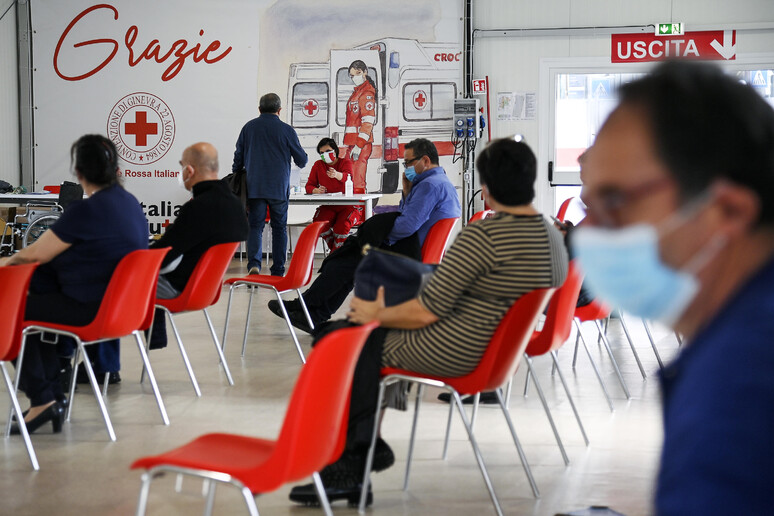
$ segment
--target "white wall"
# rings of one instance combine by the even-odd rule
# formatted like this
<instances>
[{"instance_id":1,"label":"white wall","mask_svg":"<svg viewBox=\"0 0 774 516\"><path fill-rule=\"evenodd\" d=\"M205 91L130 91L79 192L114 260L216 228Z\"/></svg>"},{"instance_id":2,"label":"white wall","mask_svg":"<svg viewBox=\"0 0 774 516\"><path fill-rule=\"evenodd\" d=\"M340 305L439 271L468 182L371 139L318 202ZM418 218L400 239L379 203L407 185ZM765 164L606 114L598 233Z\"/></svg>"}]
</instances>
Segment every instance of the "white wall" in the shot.
<instances>
[{"instance_id":1,"label":"white wall","mask_svg":"<svg viewBox=\"0 0 774 516\"><path fill-rule=\"evenodd\" d=\"M486 0L474 2L473 26L477 29L502 29L644 25L671 21L684 23L689 30L718 30L733 24L774 23L774 2L770 0L652 0L645 2L614 0ZM539 71L541 58L610 58L610 34L595 36L557 36L490 38L475 38L474 57L474 79L489 75L492 116L490 121L493 138L519 133L524 135L537 154L540 143L539 126L541 117L548 114L539 110L535 121L497 121L495 100L497 91L537 92L538 96L553 95L553 92L539 91ZM774 30L737 31L737 57L752 53L774 52ZM547 160L540 160L538 176L538 208L548 212L553 211L547 180Z\"/></svg>"},{"instance_id":2,"label":"white wall","mask_svg":"<svg viewBox=\"0 0 774 516\"><path fill-rule=\"evenodd\" d=\"M0 21L0 179L7 181L16 187L19 183L20 175L18 99L16 7L14 4ZM0 0L0 16L12 5L14 0Z\"/></svg>"}]
</instances>

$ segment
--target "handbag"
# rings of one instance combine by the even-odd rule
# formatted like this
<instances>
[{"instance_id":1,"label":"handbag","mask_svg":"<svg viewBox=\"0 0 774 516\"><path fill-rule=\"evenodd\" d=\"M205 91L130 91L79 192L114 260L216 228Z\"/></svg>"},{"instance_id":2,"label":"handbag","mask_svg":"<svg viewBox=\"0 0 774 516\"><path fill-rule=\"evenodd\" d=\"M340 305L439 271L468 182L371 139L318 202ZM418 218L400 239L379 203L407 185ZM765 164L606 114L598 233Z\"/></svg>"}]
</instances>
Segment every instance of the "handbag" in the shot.
<instances>
[{"instance_id":1,"label":"handbag","mask_svg":"<svg viewBox=\"0 0 774 516\"><path fill-rule=\"evenodd\" d=\"M241 202L242 206L246 208L247 202L246 170L244 167L236 172L233 172L227 175L222 179L228 186L231 191Z\"/></svg>"},{"instance_id":2,"label":"handbag","mask_svg":"<svg viewBox=\"0 0 774 516\"><path fill-rule=\"evenodd\" d=\"M431 277L437 267L399 254L365 245L363 249L364 256L355 271L354 282L354 294L359 298L370 301L375 300L378 288L383 285L385 289L385 306L393 306L417 297Z\"/></svg>"}]
</instances>

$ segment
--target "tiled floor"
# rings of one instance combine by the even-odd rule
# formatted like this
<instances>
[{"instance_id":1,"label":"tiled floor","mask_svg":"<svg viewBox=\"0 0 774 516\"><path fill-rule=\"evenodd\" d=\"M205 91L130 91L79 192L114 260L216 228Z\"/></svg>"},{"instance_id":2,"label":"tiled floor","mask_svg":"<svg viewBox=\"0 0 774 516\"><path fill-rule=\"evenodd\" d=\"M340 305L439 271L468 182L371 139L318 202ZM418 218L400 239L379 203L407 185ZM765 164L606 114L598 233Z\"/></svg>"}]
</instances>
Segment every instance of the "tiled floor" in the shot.
<instances>
[{"instance_id":1,"label":"tiled floor","mask_svg":"<svg viewBox=\"0 0 774 516\"><path fill-rule=\"evenodd\" d=\"M226 354L236 384L230 388L220 370L202 313L180 315L177 320L201 386L202 397L196 399L173 341L167 349L152 352L151 357L172 424L164 427L148 384L139 386L139 357L130 339L123 342L122 384L110 387L108 405L119 440L110 443L89 388L83 385L76 394L72 420L58 436L47 427L32 436L42 470L32 472L21 438L15 436L0 443L0 513L19 515L126 515L135 511L140 473L128 469L133 459L169 449L208 431L225 431L273 438L277 434L300 364L284 323L264 308L271 295L262 291L255 300L245 358L239 356L248 294L244 291L236 293ZM626 401L602 347L590 345L614 400L615 412L610 413L586 357L580 355L576 372L571 369L572 354L570 346L560 352L560 359L592 444L585 447L558 379L550 376L550 359L541 356L534 361L572 464L565 468L534 388L523 398L524 368L517 373L510 407L514 422L541 492L540 500L533 497L500 410L483 406L476 427L476 435L506 515L548 515L599 504L608 505L630 516L648 514L661 437L658 385L653 373L658 366L640 322L630 317L638 351L650 376L643 381L617 321L612 321L609 334L633 399ZM396 466L373 477L375 502L368 513L383 514L442 515L493 514L492 506L459 418L455 417L448 460L440 460L447 406L435 400L436 392L428 391L418 426L418 439L409 490L401 491L412 412L388 412L382 433L396 452ZM148 514L163 515L200 513L204 506L199 483L186 480L181 494L174 494L173 479L161 479L153 484ZM291 485L257 498L258 509L264 515L321 515L321 511L292 505L286 498ZM216 499L215 514L245 514L238 492L221 486ZM663 358L671 358L678 349L673 335L661 331L656 335ZM218 331L222 331L227 295L210 311ZM357 513L339 502L333 510L341 515ZM591 324L583 328L589 342L595 342L595 330ZM236 260L228 274L241 275L243 268ZM0 394L0 410L7 411L7 396ZM308 351L311 337L301 334L302 346Z\"/></svg>"}]
</instances>

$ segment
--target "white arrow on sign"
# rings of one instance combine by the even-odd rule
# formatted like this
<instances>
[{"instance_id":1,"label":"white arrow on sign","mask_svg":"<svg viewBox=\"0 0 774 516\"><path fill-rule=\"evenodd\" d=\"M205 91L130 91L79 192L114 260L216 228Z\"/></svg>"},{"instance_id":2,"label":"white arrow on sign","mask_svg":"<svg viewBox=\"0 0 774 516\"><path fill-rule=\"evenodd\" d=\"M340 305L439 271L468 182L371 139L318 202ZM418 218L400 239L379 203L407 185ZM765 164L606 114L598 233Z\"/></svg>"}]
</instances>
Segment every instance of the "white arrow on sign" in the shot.
<instances>
[{"instance_id":1,"label":"white arrow on sign","mask_svg":"<svg viewBox=\"0 0 774 516\"><path fill-rule=\"evenodd\" d=\"M728 60L734 57L736 52L736 47L733 43L733 31L724 31L723 36L723 41L722 46L717 40L713 40L711 43L712 48L716 50L720 56L727 60Z\"/></svg>"}]
</instances>

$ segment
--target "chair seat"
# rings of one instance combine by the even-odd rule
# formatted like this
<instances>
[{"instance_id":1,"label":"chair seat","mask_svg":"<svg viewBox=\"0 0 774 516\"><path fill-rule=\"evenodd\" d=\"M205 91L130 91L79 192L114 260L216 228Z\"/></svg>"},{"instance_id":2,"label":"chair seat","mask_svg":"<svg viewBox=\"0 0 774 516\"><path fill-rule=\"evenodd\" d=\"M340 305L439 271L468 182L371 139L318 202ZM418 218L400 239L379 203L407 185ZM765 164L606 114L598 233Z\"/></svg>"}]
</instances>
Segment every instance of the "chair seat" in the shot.
<instances>
[{"instance_id":1,"label":"chair seat","mask_svg":"<svg viewBox=\"0 0 774 516\"><path fill-rule=\"evenodd\" d=\"M283 484L274 470L277 465L269 462L276 447L276 441L234 434L220 433L211 433L203 435L184 445L159 455L140 458L131 465L132 469L149 469L161 465L225 473L237 479L254 493L273 491Z\"/></svg>"},{"instance_id":2,"label":"chair seat","mask_svg":"<svg viewBox=\"0 0 774 516\"><path fill-rule=\"evenodd\" d=\"M469 375L458 377L445 377L424 373L420 373L396 368L386 367L381 369L381 377L395 374L427 379L443 382L452 387L461 395L469 395L489 389L480 389L480 383L473 384Z\"/></svg>"},{"instance_id":3,"label":"chair seat","mask_svg":"<svg viewBox=\"0 0 774 516\"><path fill-rule=\"evenodd\" d=\"M597 301L593 301L587 305L579 307L576 307L574 316L578 318L583 322L595 320L604 319L609 316L611 312L611 308L603 303Z\"/></svg>"},{"instance_id":4,"label":"chair seat","mask_svg":"<svg viewBox=\"0 0 774 516\"><path fill-rule=\"evenodd\" d=\"M101 332L102 328L97 327L92 323L85 326L74 326L63 324L40 321L25 320L22 326L26 328L34 326L39 326L48 328L52 330L57 330L72 333L78 335L83 342L88 342L117 339L126 336L132 331L118 332L114 335Z\"/></svg>"},{"instance_id":5,"label":"chair seat","mask_svg":"<svg viewBox=\"0 0 774 516\"><path fill-rule=\"evenodd\" d=\"M261 285L273 287L280 292L297 288L293 279L287 276L283 276L263 275L260 274L256 275L250 275L243 277L231 278L223 282L227 285L240 284L246 284Z\"/></svg>"}]
</instances>

